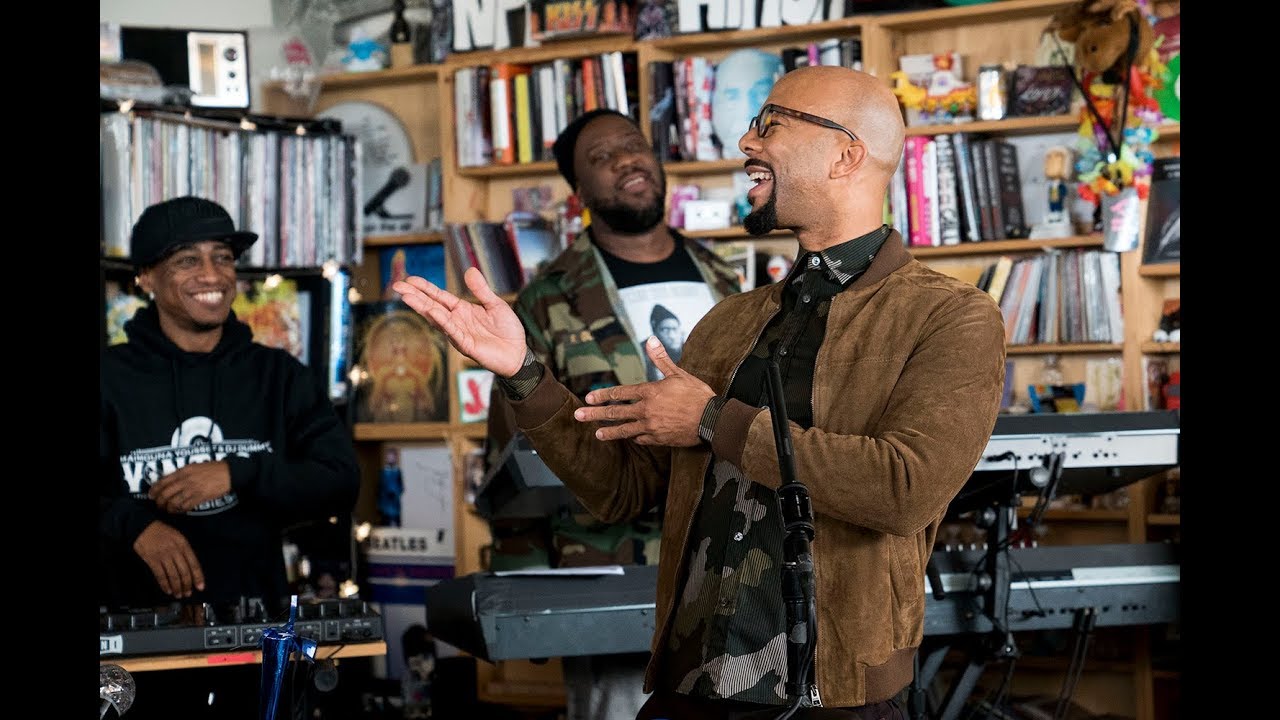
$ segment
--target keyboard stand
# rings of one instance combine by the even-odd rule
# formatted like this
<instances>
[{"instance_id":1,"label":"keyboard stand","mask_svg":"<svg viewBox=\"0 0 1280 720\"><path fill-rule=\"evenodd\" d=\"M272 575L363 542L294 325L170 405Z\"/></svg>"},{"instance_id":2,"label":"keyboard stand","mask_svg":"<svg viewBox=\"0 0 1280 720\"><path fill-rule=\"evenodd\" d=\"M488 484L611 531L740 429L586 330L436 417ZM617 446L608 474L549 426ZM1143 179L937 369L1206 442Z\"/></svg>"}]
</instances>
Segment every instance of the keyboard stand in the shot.
<instances>
[{"instance_id":1,"label":"keyboard stand","mask_svg":"<svg viewBox=\"0 0 1280 720\"><path fill-rule=\"evenodd\" d=\"M1014 637L1007 624L1011 575L1008 552L1012 534L1011 525L1021 498L1015 471L1008 494L997 495L987 506L974 511L977 525L985 529L987 550L984 554L981 571L976 578L981 600L981 612L991 621L992 631L964 639L967 649L964 668L955 678L942 701L936 720L957 720L988 664L999 661L1014 662L1019 655ZM928 699L925 689L933 683L945 657L952 647L952 640L944 639L938 647L927 650L922 663L917 656L917 673L910 687L908 710L912 720L923 720L927 717ZM1050 453L1043 459L1044 465L1027 470L1032 482L1043 491L1031 521L1036 522L1056 492L1063 469L1063 453ZM935 599L941 599L941 582L932 583ZM1074 691L1074 681L1062 691L1068 695Z\"/></svg>"}]
</instances>

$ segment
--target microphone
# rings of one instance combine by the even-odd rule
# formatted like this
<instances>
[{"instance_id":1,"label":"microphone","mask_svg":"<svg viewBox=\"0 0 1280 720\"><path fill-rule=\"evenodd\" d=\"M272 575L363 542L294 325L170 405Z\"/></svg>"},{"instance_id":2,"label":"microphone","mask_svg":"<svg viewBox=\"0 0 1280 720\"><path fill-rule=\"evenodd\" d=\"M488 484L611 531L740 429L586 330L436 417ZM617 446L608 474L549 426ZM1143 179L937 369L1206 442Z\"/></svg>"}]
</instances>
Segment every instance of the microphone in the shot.
<instances>
[{"instance_id":1,"label":"microphone","mask_svg":"<svg viewBox=\"0 0 1280 720\"><path fill-rule=\"evenodd\" d=\"M136 693L136 683L131 674L119 665L111 664L100 664L100 719L107 718L110 711L114 710L112 717L120 717L132 706Z\"/></svg>"},{"instance_id":2,"label":"microphone","mask_svg":"<svg viewBox=\"0 0 1280 720\"><path fill-rule=\"evenodd\" d=\"M398 167L393 170L385 184L371 197L364 207L364 215L376 214L386 217L386 213L382 206L393 193L409 184L410 178L409 172L403 167Z\"/></svg>"}]
</instances>

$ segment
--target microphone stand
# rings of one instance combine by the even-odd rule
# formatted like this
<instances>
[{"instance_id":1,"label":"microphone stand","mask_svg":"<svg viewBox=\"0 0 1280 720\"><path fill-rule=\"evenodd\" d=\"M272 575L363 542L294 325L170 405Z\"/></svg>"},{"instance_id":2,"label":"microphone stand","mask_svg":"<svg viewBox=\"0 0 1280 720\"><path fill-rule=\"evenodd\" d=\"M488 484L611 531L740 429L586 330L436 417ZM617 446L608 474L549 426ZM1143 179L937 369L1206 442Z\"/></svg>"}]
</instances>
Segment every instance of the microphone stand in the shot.
<instances>
[{"instance_id":1,"label":"microphone stand","mask_svg":"<svg viewBox=\"0 0 1280 720\"><path fill-rule=\"evenodd\" d=\"M787 694L794 699L788 707L776 720L786 720L794 715L800 707L821 707L821 700L812 676L813 661L816 648L816 607L813 558L810 546L815 531L808 489L796 477L793 452L779 367L773 358L768 364L767 380L771 415L782 483L777 492L784 526L781 592L786 613L787 635Z\"/></svg>"}]
</instances>

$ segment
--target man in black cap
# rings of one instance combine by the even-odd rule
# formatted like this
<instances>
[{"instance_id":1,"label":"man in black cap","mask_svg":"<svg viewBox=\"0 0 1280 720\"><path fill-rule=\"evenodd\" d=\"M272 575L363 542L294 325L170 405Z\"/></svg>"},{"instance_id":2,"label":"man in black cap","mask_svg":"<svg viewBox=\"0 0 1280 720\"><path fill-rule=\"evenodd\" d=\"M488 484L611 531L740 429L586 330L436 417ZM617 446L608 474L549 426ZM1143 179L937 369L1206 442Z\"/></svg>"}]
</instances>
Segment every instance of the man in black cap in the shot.
<instances>
[{"instance_id":1,"label":"man in black cap","mask_svg":"<svg viewBox=\"0 0 1280 720\"><path fill-rule=\"evenodd\" d=\"M692 324L718 301L740 290L734 269L710 251L665 224L666 177L647 140L632 118L613 110L597 109L577 117L562 131L552 148L559 172L590 214L588 227L523 289L515 302L533 354L579 398L598 388L646 382L651 364L641 348L650 333L650 312L655 302L674 303L686 323ZM491 563L541 562L556 565L655 563L660 514L652 511L641 523L603 524L586 515L551 517L532 531L543 539L529 543L525 535L506 543L524 548L540 544L546 549L519 558L502 556L504 534L515 531L496 521L492 529L497 542ZM641 689L648 653L564 658L568 720L634 718L645 697ZM488 426L489 459L492 463L512 436L514 425L508 398L495 384ZM574 552L555 552L571 544Z\"/></svg>"},{"instance_id":2,"label":"man in black cap","mask_svg":"<svg viewBox=\"0 0 1280 720\"><path fill-rule=\"evenodd\" d=\"M284 619L289 592L281 544L283 531L291 525L351 514L359 488L359 472L351 439L313 372L285 351L253 343L250 328L233 316L237 257L258 238L253 232L237 231L228 213L215 202L195 197L179 197L146 208L131 231L131 253L138 284L152 300L125 325L128 343L107 347L100 362L100 605L109 609L138 609L178 602L199 605L223 615L256 597L270 619ZM258 702L258 666L247 666L224 673L211 669L141 674L131 717L252 717ZM230 616L205 619L218 623L237 622Z\"/></svg>"}]
</instances>

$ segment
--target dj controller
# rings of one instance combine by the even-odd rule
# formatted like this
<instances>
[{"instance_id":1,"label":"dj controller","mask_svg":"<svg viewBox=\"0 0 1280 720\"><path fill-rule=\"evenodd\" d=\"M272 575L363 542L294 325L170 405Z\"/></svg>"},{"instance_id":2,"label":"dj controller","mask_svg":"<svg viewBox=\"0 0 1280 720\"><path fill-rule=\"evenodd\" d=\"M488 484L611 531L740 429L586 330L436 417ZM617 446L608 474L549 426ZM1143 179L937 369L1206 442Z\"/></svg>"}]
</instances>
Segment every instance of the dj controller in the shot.
<instances>
[{"instance_id":1,"label":"dj controller","mask_svg":"<svg viewBox=\"0 0 1280 720\"><path fill-rule=\"evenodd\" d=\"M288 619L288 608L279 613L269 612L260 600L243 598L239 602L222 604L210 603L193 604L175 603L161 607L141 609L112 609L100 607L100 658L219 651L252 650L260 648L263 632L269 628L284 628ZM300 602L293 630L300 636L313 639L321 646L382 641L384 636L383 619L366 601L355 599L320 599Z\"/></svg>"}]
</instances>

